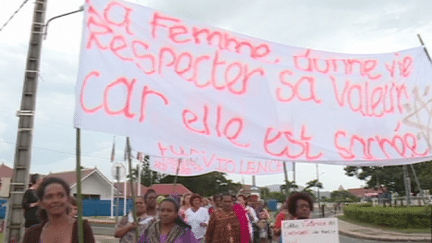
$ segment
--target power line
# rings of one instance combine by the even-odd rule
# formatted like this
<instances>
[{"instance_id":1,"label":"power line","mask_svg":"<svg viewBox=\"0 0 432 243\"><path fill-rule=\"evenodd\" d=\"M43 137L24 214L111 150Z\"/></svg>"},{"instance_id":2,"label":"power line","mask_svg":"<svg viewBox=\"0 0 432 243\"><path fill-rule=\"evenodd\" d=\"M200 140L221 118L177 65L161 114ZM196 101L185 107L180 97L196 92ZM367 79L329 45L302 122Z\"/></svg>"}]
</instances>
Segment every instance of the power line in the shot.
<instances>
[{"instance_id":1,"label":"power line","mask_svg":"<svg viewBox=\"0 0 432 243\"><path fill-rule=\"evenodd\" d=\"M52 149L44 148L40 147L32 146L33 149L43 150L57 153L69 155L75 155L75 152L67 151L56 150ZM99 159L105 160L109 160L109 158L99 157L96 156L84 155L83 154L80 156L85 157ZM0 142L8 144L15 145L15 143L2 140L0 140Z\"/></svg>"},{"instance_id":2,"label":"power line","mask_svg":"<svg viewBox=\"0 0 432 243\"><path fill-rule=\"evenodd\" d=\"M24 0L24 1L20 6L10 17L4 24L0 29L0 33L4 28L13 18L22 8L28 1L29 0Z\"/></svg>"}]
</instances>

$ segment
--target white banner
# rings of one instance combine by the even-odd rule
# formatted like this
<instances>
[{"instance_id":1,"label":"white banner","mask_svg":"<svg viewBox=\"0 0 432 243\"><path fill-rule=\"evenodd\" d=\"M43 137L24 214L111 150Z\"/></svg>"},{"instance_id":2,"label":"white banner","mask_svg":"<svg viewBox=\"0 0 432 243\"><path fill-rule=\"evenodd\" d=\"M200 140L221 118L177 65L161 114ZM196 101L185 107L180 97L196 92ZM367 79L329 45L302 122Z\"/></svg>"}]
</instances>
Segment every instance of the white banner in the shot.
<instances>
[{"instance_id":1,"label":"white banner","mask_svg":"<svg viewBox=\"0 0 432 243\"><path fill-rule=\"evenodd\" d=\"M232 173L253 174L268 174L283 172L281 161L288 161L351 165L395 165L431 160L431 87L432 67L422 47L392 53L363 55L333 53L283 45L231 32L194 21L182 19L134 4L121 1L91 0L86 3L79 73L76 89L75 127L131 137L133 149L153 156L152 168L168 174L176 174L176 159L184 158L180 171L180 175L194 175L216 170Z\"/></svg>"},{"instance_id":2,"label":"white banner","mask_svg":"<svg viewBox=\"0 0 432 243\"><path fill-rule=\"evenodd\" d=\"M338 223L337 218L324 218L320 219L291 220L282 221L282 243L308 243L312 242L329 243L339 243Z\"/></svg>"}]
</instances>

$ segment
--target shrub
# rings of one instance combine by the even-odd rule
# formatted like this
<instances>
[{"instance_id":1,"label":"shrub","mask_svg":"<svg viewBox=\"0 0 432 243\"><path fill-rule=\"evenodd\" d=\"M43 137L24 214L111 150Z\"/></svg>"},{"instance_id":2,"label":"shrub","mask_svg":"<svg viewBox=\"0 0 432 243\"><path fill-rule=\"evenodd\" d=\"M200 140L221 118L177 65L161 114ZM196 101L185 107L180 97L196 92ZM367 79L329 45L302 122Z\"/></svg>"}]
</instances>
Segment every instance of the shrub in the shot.
<instances>
[{"instance_id":1,"label":"shrub","mask_svg":"<svg viewBox=\"0 0 432 243\"><path fill-rule=\"evenodd\" d=\"M360 203L362 204L358 204L355 206L360 207L372 207L373 206L372 203Z\"/></svg>"},{"instance_id":2,"label":"shrub","mask_svg":"<svg viewBox=\"0 0 432 243\"><path fill-rule=\"evenodd\" d=\"M430 219L431 215L431 207L400 207L396 208L388 207L374 207L363 205L348 205L344 207L344 215L348 218L356 221L375 224L378 225L399 228L431 228L431 223Z\"/></svg>"}]
</instances>

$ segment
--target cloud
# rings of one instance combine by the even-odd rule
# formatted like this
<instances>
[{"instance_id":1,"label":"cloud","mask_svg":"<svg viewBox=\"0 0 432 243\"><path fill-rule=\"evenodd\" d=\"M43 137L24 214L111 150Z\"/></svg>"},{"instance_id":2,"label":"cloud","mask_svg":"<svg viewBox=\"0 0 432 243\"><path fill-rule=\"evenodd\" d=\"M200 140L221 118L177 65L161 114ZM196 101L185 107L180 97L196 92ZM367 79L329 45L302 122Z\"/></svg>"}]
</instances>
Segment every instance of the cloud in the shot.
<instances>
[{"instance_id":1,"label":"cloud","mask_svg":"<svg viewBox=\"0 0 432 243\"><path fill-rule=\"evenodd\" d=\"M8 126L6 123L4 123L0 122L0 152L7 151L11 149L12 148L11 144L8 143L3 137L7 130Z\"/></svg>"},{"instance_id":2,"label":"cloud","mask_svg":"<svg viewBox=\"0 0 432 243\"><path fill-rule=\"evenodd\" d=\"M157 0L139 1L138 2L149 7L172 14L179 17L192 19L263 39L289 45L339 52L356 53L371 53L395 51L420 45L414 33L422 29L425 35L431 30L432 23L430 19L430 14L426 11L432 7L432 2L426 0L409 2L400 0L392 1L374 1L370 0L362 1L329 0L317 1L313 0L295 1L285 1L281 0L269 1L262 0L248 1L199 1L198 4L193 0L177 2ZM399 36L392 39L387 37L392 34Z\"/></svg>"},{"instance_id":3,"label":"cloud","mask_svg":"<svg viewBox=\"0 0 432 243\"><path fill-rule=\"evenodd\" d=\"M404 0L380 1L371 0L357 1L335 0L269 0L238 0L202 1L190 0L177 1L167 0L135 0L139 3L177 17L190 19L236 32L283 44L337 52L354 53L375 53L395 51L420 45L415 34L420 33L427 44L432 42L432 23L429 10L432 6L432 1L428 0L408 1ZM42 51L40 71L43 80L39 80L32 154L32 172L46 173L50 171L75 170L75 130L72 125L75 101L74 90L78 68L83 14L79 13L56 19L50 23L47 38L42 44ZM14 145L8 143L15 141L16 137L17 118L15 113L20 107L33 7L29 2L0 34L0 136L0 161L8 161L12 164L14 157ZM82 156L82 164L87 167L97 166L110 179L110 158L113 135L86 131L82 131L82 153L91 157ZM365 183L356 179L345 176L342 166L320 165L320 170L326 172L321 176L326 190L335 190L342 184L345 188L356 187ZM48 5L46 19L78 9L84 1L54 1ZM316 178L315 165L305 164L297 164L297 181L301 185ZM0 8L0 24L4 23L20 4L12 1ZM283 182L284 174L269 177L261 176L257 177L257 185L263 185ZM124 145L124 138L116 137L117 157L122 161ZM246 176L245 181L251 183L251 178Z\"/></svg>"},{"instance_id":4,"label":"cloud","mask_svg":"<svg viewBox=\"0 0 432 243\"><path fill-rule=\"evenodd\" d=\"M81 166L88 168L98 168L107 178L111 179L111 168L112 164L110 160L112 145L113 144L105 141L94 145L99 149L95 149L89 150L82 147ZM38 151L44 153L45 158L50 154L54 157L58 157L58 159L51 160L50 162L40 163L32 167L32 171L37 172L42 174L46 174L58 172L76 170L76 157L72 154L75 152L70 149L68 154L61 154L53 152L47 151ZM123 162L123 152L124 154L123 146L116 145L116 161ZM83 142L87 144L91 143L88 139Z\"/></svg>"}]
</instances>

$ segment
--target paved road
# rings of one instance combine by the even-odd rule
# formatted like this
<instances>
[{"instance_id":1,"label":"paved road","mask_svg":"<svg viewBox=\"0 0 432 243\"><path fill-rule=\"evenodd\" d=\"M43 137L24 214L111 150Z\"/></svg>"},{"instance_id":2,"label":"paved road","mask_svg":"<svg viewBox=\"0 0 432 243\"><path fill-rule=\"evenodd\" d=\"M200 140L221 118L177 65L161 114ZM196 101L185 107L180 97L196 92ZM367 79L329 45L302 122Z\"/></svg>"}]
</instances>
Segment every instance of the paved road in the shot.
<instances>
[{"instance_id":1,"label":"paved road","mask_svg":"<svg viewBox=\"0 0 432 243\"><path fill-rule=\"evenodd\" d=\"M100 235L113 236L114 234L114 225L98 224L91 223L91 225L93 232L94 235Z\"/></svg>"},{"instance_id":2,"label":"paved road","mask_svg":"<svg viewBox=\"0 0 432 243\"><path fill-rule=\"evenodd\" d=\"M361 239L355 238L351 238L347 236L341 235L339 236L340 242L341 243L385 243L383 242L388 243L388 241L374 241ZM408 243L405 241L392 241L392 243ZM420 243L431 243L425 241Z\"/></svg>"},{"instance_id":3,"label":"paved road","mask_svg":"<svg viewBox=\"0 0 432 243\"><path fill-rule=\"evenodd\" d=\"M112 236L114 232L114 227L111 225L99 224L95 224L91 224L94 234L97 235L103 235ZM349 236L339 235L340 243L387 243L389 242L383 241L376 241L366 240L355 238L347 237ZM407 243L403 241L399 241L401 242L391 242L394 243ZM426 243L430 243L428 242L423 242Z\"/></svg>"}]
</instances>

